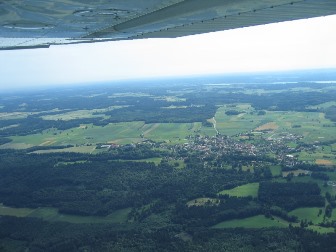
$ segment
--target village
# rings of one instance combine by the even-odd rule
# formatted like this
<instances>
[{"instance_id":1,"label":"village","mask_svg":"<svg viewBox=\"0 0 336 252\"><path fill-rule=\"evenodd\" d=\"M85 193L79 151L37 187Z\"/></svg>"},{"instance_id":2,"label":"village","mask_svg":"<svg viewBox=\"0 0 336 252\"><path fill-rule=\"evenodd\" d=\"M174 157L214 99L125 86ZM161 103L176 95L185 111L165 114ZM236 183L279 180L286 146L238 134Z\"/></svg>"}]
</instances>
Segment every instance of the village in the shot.
<instances>
[{"instance_id":1,"label":"village","mask_svg":"<svg viewBox=\"0 0 336 252\"><path fill-rule=\"evenodd\" d=\"M180 144L172 144L168 142L157 142L147 139L142 142L135 144L120 145L116 144L102 144L97 146L97 148L104 148L108 150L118 149L123 150L131 148L139 148L142 146L146 146L150 148L165 150L163 159L168 160L178 160L185 161L193 157L204 162L204 166L211 166L222 167L226 165L232 165L236 167L247 166L256 167L263 167L266 165L280 165L289 169L295 169L295 167L307 163L298 159L298 154L302 151L312 151L319 147L315 145L302 144L300 141L303 137L289 133L284 133L274 136L265 138L260 136L256 139L251 138L251 133L249 133L249 138L243 138L248 134L232 137L219 134L215 136L191 135L186 138L186 143ZM295 143L296 147L290 147L289 142ZM307 171L303 171L304 174L308 175Z\"/></svg>"}]
</instances>

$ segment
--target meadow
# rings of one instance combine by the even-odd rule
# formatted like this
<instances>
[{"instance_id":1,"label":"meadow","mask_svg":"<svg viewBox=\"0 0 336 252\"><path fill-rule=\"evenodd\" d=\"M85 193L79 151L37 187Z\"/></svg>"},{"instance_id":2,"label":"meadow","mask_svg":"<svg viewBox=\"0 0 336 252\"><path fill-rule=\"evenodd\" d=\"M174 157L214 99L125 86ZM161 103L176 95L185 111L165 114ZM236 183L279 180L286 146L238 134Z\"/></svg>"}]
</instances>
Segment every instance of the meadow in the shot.
<instances>
[{"instance_id":1,"label":"meadow","mask_svg":"<svg viewBox=\"0 0 336 252\"><path fill-rule=\"evenodd\" d=\"M309 208L298 208L290 212L289 211L289 215L293 215L298 217L301 220L305 220L310 221L314 224L318 224L323 222L324 209L323 209L316 207L313 207ZM320 211L320 215L319 213Z\"/></svg>"},{"instance_id":2,"label":"meadow","mask_svg":"<svg viewBox=\"0 0 336 252\"><path fill-rule=\"evenodd\" d=\"M224 195L226 194L230 196L241 197L246 197L250 196L256 198L258 197L259 183L251 183L243 185L242 185L229 190L224 190L220 192L219 193L219 194Z\"/></svg>"},{"instance_id":3,"label":"meadow","mask_svg":"<svg viewBox=\"0 0 336 252\"><path fill-rule=\"evenodd\" d=\"M226 221L217 224L212 228L217 228L221 229L226 228L262 228L275 227L284 228L288 227L289 223L289 222L286 221L276 217L272 219L271 218L267 218L263 215L259 215L255 216L242 219L237 219Z\"/></svg>"}]
</instances>

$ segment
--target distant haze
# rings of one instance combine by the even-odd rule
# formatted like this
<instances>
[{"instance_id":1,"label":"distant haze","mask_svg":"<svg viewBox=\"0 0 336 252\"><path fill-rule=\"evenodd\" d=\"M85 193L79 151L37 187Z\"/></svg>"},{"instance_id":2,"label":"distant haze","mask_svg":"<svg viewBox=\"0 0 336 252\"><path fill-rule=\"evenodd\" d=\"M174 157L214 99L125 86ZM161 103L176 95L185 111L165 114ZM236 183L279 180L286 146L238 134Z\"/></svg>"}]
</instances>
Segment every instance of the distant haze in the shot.
<instances>
[{"instance_id":1,"label":"distant haze","mask_svg":"<svg viewBox=\"0 0 336 252\"><path fill-rule=\"evenodd\" d=\"M72 84L81 83L111 81L126 79L146 78L168 76L199 75L208 74L306 69L336 68L336 34L334 30L336 26L336 15L324 17L266 25L172 39L151 39L62 46L53 46L48 49L43 49L8 51L0 51L0 89L4 89L37 86L45 86L70 83Z\"/></svg>"}]
</instances>

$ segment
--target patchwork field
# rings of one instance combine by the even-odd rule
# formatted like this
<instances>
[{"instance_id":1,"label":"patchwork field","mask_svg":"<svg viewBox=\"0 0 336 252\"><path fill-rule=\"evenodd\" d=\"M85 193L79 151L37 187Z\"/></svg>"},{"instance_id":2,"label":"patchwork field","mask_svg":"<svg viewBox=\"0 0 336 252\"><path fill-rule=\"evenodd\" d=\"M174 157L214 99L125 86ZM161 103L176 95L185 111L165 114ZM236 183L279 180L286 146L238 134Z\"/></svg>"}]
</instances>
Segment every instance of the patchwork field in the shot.
<instances>
[{"instance_id":1,"label":"patchwork field","mask_svg":"<svg viewBox=\"0 0 336 252\"><path fill-rule=\"evenodd\" d=\"M278 126L275 122L271 122L264 124L256 128L255 131L275 130L279 127Z\"/></svg>"},{"instance_id":2,"label":"patchwork field","mask_svg":"<svg viewBox=\"0 0 336 252\"><path fill-rule=\"evenodd\" d=\"M250 131L262 124L267 123L267 121L262 118L256 118L256 116L249 113L255 110L248 104L238 104L234 106L236 107L231 107L231 105L227 105L219 107L215 115L216 125L217 130L222 134L232 136L241 133ZM228 115L224 113L231 110L241 111L241 113L237 115Z\"/></svg>"},{"instance_id":3,"label":"patchwork field","mask_svg":"<svg viewBox=\"0 0 336 252\"><path fill-rule=\"evenodd\" d=\"M334 163L332 161L324 159L317 159L315 163L318 165L329 166L333 165Z\"/></svg>"},{"instance_id":4,"label":"patchwork field","mask_svg":"<svg viewBox=\"0 0 336 252\"><path fill-rule=\"evenodd\" d=\"M262 115L258 115L254 108L247 104L237 104L232 107L232 105L226 105L219 107L215 115L216 125L218 131L222 134L234 136L240 133L244 133L252 131L268 131L264 136L265 138L270 137L274 139L278 137L284 132L303 136L303 141L309 143L330 141L331 140L336 140L334 123L327 119L325 117L324 113L314 112L298 112L266 111L266 114ZM231 110L241 112L237 115L228 115L224 113Z\"/></svg>"},{"instance_id":5,"label":"patchwork field","mask_svg":"<svg viewBox=\"0 0 336 252\"><path fill-rule=\"evenodd\" d=\"M315 164L322 165L327 167L329 166L336 165L336 153L331 152L329 148L329 151L328 148L324 147L325 148L316 149L313 151L308 152L302 151L298 154L298 159L301 161L307 161L313 163L317 163Z\"/></svg>"},{"instance_id":6,"label":"patchwork field","mask_svg":"<svg viewBox=\"0 0 336 252\"><path fill-rule=\"evenodd\" d=\"M75 147L59 150L60 151L69 151L92 152L97 143L106 143L125 144L141 142L145 139L150 139L159 142L161 141L169 143L184 143L189 135L200 134L214 135L216 131L211 127L203 127L201 123L164 123L146 124L143 122L124 122L122 123L111 123L106 126L82 125L79 127L62 131L54 129L50 129L43 132L43 133L24 136L15 136L11 137L13 141L9 143L2 145L1 148L7 148L22 149L37 146L48 146L75 145ZM46 150L39 153L54 152L56 150Z\"/></svg>"}]
</instances>

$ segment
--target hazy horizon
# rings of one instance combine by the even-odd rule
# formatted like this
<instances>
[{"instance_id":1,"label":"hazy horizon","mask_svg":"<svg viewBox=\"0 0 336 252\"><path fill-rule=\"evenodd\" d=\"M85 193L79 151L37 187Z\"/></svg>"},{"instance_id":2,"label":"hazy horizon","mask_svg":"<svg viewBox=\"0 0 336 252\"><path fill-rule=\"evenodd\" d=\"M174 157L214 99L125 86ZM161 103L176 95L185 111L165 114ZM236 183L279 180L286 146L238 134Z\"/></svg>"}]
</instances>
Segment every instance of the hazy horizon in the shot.
<instances>
[{"instance_id":1,"label":"hazy horizon","mask_svg":"<svg viewBox=\"0 0 336 252\"><path fill-rule=\"evenodd\" d=\"M336 69L336 33L329 32L336 26L336 15L250 27L171 39L149 39L60 46L53 46L48 49L40 49L5 51L0 51L0 72L1 78L0 89L30 88L34 86L45 87L58 85L79 84L102 82L112 82L126 80L176 77L196 75L206 75L282 71L312 69Z\"/></svg>"}]
</instances>

